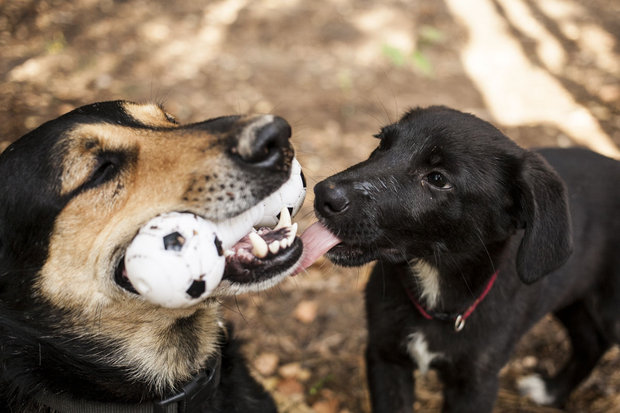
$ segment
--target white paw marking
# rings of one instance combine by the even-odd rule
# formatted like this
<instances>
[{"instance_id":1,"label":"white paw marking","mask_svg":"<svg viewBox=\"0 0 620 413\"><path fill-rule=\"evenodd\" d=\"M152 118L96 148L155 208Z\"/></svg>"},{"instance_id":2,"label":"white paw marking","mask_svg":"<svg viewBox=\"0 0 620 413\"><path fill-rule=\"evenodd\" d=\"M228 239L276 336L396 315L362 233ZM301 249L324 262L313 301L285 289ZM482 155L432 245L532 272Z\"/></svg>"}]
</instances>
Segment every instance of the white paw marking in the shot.
<instances>
[{"instance_id":1,"label":"white paw marking","mask_svg":"<svg viewBox=\"0 0 620 413\"><path fill-rule=\"evenodd\" d=\"M521 394L529 398L536 403L542 405L549 405L553 403L554 399L547 391L545 383L541 377L537 374L533 374L524 377L518 380L518 388Z\"/></svg>"},{"instance_id":2,"label":"white paw marking","mask_svg":"<svg viewBox=\"0 0 620 413\"><path fill-rule=\"evenodd\" d=\"M429 351L427 342L423 334L419 332L408 335L407 351L416 363L421 373L426 374L432 361L436 358L442 357L442 353L434 353Z\"/></svg>"}]
</instances>

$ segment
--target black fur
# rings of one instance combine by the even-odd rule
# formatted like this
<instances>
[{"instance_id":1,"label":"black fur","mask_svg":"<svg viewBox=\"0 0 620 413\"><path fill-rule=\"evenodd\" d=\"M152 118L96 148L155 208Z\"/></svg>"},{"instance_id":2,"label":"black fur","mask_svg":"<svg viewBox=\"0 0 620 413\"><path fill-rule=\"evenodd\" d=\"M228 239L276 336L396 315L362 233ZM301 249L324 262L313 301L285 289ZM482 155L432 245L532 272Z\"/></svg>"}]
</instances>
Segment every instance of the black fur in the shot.
<instances>
[{"instance_id":1,"label":"black fur","mask_svg":"<svg viewBox=\"0 0 620 413\"><path fill-rule=\"evenodd\" d=\"M123 344L77 332L72 327L76 309L60 308L33 291L48 257L50 240L57 217L69 202L84 191L95 189L105 183L117 170L130 168L138 154L130 151L100 153L101 165L85 183L69 193L60 194L62 138L77 124L104 123L155 131L161 129L135 119L123 109L124 101L98 103L80 108L45 124L13 143L0 157L0 412L49 412L34 400L41 391L109 403L136 403L160 399L175 393L173 388L156 390L149 384L132 379L128 368L108 365L100 357L111 354ZM220 386L211 399L204 403L200 411L217 412L275 412L276 408L271 396L252 378L239 349L239 344L228 331L227 338L213 337L213 341L221 344L222 365ZM186 135L193 130L221 136L234 135L240 116L219 118L186 127ZM191 359L197 347L192 340L195 320L190 317L178 320L174 328L185 331L178 335L179 344ZM256 188L257 195L264 190L268 193L274 188ZM177 337L171 329L169 339L173 340ZM279 184L274 181L271 185L275 188ZM276 162L284 162L282 155ZM194 314L199 317L201 309Z\"/></svg>"},{"instance_id":2,"label":"black fur","mask_svg":"<svg viewBox=\"0 0 620 413\"><path fill-rule=\"evenodd\" d=\"M410 412L414 401L412 369L420 367L407 348L413 338L422 337L431 353L437 354L429 366L437 370L444 384L444 412L491 412L498 389L498 375L520 337L546 314L552 311L568 330L573 350L571 358L555 377L544 378L550 405L563 406L572 390L588 375L598 360L612 344L620 342L620 219L619 162L584 149L546 149L534 152L520 148L490 124L470 115L443 107L412 110L377 134L380 144L368 159L315 185L315 210L324 225L343 240L327 254L337 265L359 265L377 259L365 292L369 334L366 360L373 412ZM479 297L494 271L499 271L497 281L459 333L454 330L454 321L427 320L417 311L407 293L407 289L423 306L428 303L422 295L421 262L436 268L439 289L438 301L431 312L454 314L462 313Z\"/></svg>"}]
</instances>

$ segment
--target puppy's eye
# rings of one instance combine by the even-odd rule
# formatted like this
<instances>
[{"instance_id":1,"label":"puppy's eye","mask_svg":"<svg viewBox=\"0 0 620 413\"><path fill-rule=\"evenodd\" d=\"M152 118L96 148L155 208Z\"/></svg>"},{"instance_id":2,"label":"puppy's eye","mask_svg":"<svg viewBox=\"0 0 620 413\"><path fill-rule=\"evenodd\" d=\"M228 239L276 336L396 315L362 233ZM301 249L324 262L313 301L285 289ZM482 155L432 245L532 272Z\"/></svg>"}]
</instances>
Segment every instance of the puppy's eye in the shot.
<instances>
[{"instance_id":1,"label":"puppy's eye","mask_svg":"<svg viewBox=\"0 0 620 413\"><path fill-rule=\"evenodd\" d=\"M452 187L447 179L441 172L433 171L426 176L425 179L428 183L439 189L449 189Z\"/></svg>"}]
</instances>

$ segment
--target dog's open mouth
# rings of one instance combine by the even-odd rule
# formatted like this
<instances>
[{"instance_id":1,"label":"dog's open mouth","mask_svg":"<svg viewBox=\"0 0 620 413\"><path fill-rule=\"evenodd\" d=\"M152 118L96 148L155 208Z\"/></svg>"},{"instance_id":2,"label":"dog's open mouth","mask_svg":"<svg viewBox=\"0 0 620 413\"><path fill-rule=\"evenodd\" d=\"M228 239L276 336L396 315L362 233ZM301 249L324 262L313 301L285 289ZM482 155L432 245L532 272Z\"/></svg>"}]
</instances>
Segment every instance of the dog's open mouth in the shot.
<instances>
[{"instance_id":1,"label":"dog's open mouth","mask_svg":"<svg viewBox=\"0 0 620 413\"><path fill-rule=\"evenodd\" d=\"M254 207L239 216L217 226L221 228L228 228L225 234L230 234L222 242L226 263L223 280L236 284L248 284L257 283L279 275L288 275L296 265L302 255L303 247L301 240L297 236L297 224L291 222L291 217L287 208L283 208L280 214L278 223L273 229L264 227L255 230L251 225L244 228L242 222L249 222L257 207ZM246 232L240 239L235 240L236 236L228 237L232 235Z\"/></svg>"},{"instance_id":2,"label":"dog's open mouth","mask_svg":"<svg viewBox=\"0 0 620 413\"><path fill-rule=\"evenodd\" d=\"M298 224L292 222L291 212L294 208L282 206L279 214L266 214L265 205L276 206L281 204L281 194L278 190L265 199L238 215L219 222L213 222L216 228L215 246L220 256L224 255L225 259L224 272L220 282L224 290L258 290L268 287L267 282L274 284L293 273L299 262L303 251L303 243L297 235ZM127 274L124 257L121 257L117 266L114 277L117 284L130 292L137 293ZM271 217L266 222L277 222L273 228L263 227L255 227L265 220L265 216Z\"/></svg>"}]
</instances>

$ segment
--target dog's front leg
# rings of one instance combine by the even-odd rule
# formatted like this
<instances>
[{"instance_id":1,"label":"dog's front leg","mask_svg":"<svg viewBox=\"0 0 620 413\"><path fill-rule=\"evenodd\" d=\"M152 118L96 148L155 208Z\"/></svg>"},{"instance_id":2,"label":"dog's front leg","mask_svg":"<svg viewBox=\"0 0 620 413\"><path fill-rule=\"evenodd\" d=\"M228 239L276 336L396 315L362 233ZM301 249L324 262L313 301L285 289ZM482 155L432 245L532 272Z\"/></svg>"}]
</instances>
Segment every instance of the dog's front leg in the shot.
<instances>
[{"instance_id":1,"label":"dog's front leg","mask_svg":"<svg viewBox=\"0 0 620 413\"><path fill-rule=\"evenodd\" d=\"M412 412L414 397L413 390L414 386L413 367L412 363L403 363L387 361L381 355L377 348L370 343L366 353L366 361L367 373L372 409L373 413L408 413Z\"/></svg>"},{"instance_id":2,"label":"dog's front leg","mask_svg":"<svg viewBox=\"0 0 620 413\"><path fill-rule=\"evenodd\" d=\"M439 374L444 384L444 389L443 394L444 398L442 412L447 413L491 413L496 399L499 385L497 373L493 371L479 371L470 365L456 367L448 374L444 371L440 371Z\"/></svg>"}]
</instances>

